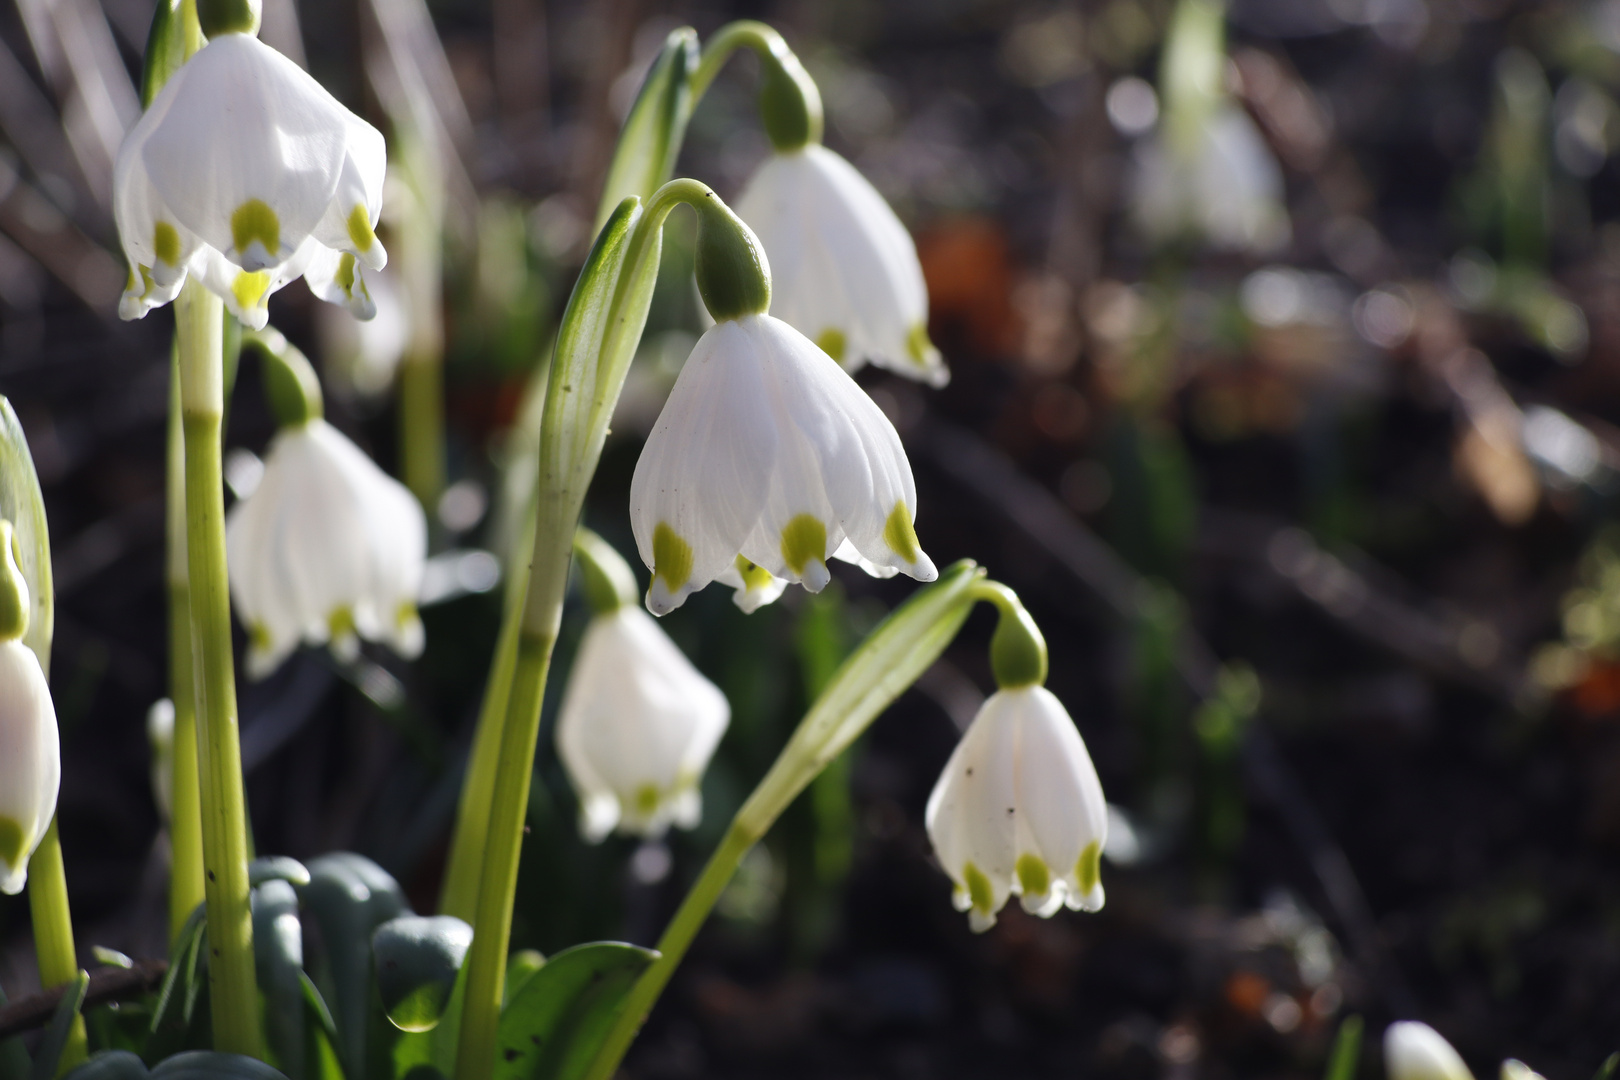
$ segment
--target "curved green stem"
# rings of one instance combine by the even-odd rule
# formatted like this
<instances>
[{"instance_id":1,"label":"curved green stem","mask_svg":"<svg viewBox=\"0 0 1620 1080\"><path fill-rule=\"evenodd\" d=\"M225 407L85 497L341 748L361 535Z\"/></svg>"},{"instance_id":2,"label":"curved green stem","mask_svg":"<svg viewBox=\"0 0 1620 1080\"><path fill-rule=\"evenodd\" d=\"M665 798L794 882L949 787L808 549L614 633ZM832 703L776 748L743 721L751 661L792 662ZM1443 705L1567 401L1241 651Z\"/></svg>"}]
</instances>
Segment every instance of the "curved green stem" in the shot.
<instances>
[{"instance_id":1,"label":"curved green stem","mask_svg":"<svg viewBox=\"0 0 1620 1080\"><path fill-rule=\"evenodd\" d=\"M198 725L197 734L210 963L209 970L215 1050L264 1057L256 981L249 899L247 824L237 716L225 549L221 439L223 416L223 310L220 300L194 280L188 281L175 301L184 435L188 577Z\"/></svg>"},{"instance_id":2,"label":"curved green stem","mask_svg":"<svg viewBox=\"0 0 1620 1080\"><path fill-rule=\"evenodd\" d=\"M780 151L822 141L823 129L822 107L818 89L780 33L766 23L750 20L739 20L728 24L715 33L705 47L690 81L691 105L693 109L736 49L745 46L757 54L766 72L760 103L767 132Z\"/></svg>"},{"instance_id":3,"label":"curved green stem","mask_svg":"<svg viewBox=\"0 0 1620 1080\"><path fill-rule=\"evenodd\" d=\"M48 989L71 983L79 974L57 822L54 817L29 862L28 893L41 986ZM58 1064L57 1075L61 1075L85 1060L88 1052L86 1029L82 1015L76 1015Z\"/></svg>"},{"instance_id":4,"label":"curved green stem","mask_svg":"<svg viewBox=\"0 0 1620 1080\"><path fill-rule=\"evenodd\" d=\"M187 559L184 441L177 352L171 364L170 414L167 453L168 504L166 573L169 603L170 692L174 713L171 765L172 779L169 829L171 853L169 909L170 943L174 944L197 905L205 901L196 726L196 702L190 619L190 595Z\"/></svg>"}]
</instances>

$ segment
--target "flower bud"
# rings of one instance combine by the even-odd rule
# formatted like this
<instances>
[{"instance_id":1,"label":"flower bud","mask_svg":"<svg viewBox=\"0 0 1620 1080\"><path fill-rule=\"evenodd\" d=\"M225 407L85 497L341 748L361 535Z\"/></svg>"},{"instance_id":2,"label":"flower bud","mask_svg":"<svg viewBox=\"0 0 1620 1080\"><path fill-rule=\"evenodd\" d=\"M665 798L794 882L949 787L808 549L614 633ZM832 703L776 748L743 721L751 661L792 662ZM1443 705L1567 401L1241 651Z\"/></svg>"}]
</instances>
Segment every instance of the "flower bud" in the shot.
<instances>
[{"instance_id":1,"label":"flower bud","mask_svg":"<svg viewBox=\"0 0 1620 1080\"><path fill-rule=\"evenodd\" d=\"M1384 1040L1385 1067L1389 1080L1474 1080L1473 1075L1452 1046L1433 1028L1421 1022L1401 1021L1390 1025L1386 1030Z\"/></svg>"}]
</instances>

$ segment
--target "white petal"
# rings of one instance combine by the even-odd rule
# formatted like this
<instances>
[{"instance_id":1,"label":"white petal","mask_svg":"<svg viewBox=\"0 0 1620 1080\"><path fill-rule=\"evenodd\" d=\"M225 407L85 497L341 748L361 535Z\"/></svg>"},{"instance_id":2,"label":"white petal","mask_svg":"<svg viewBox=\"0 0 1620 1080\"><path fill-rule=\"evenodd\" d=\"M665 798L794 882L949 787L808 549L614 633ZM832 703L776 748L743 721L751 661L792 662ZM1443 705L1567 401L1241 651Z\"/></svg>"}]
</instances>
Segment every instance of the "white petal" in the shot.
<instances>
[{"instance_id":1,"label":"white petal","mask_svg":"<svg viewBox=\"0 0 1620 1080\"><path fill-rule=\"evenodd\" d=\"M19 641L0 642L0 840L7 841L0 849L0 891L12 896L20 892L26 882L28 861L54 816L60 781L60 744L54 708L46 681L34 653Z\"/></svg>"},{"instance_id":2,"label":"white petal","mask_svg":"<svg viewBox=\"0 0 1620 1080\"><path fill-rule=\"evenodd\" d=\"M988 929L1010 893L1016 859L1017 812L1016 775L1017 715L1003 693L989 697L953 753L930 796L925 815L926 828L940 862L957 886L957 906L974 914L974 930Z\"/></svg>"},{"instance_id":3,"label":"white petal","mask_svg":"<svg viewBox=\"0 0 1620 1080\"><path fill-rule=\"evenodd\" d=\"M355 318L366 321L375 317L377 308L364 277L361 265L353 254L328 247L311 238L308 242L314 246L304 274L305 280L312 293L320 299L346 308Z\"/></svg>"},{"instance_id":4,"label":"white petal","mask_svg":"<svg viewBox=\"0 0 1620 1080\"><path fill-rule=\"evenodd\" d=\"M325 246L355 255L369 270L380 271L386 264L388 255L374 233L381 210L387 161L385 142L380 132L363 120L349 113L345 158L334 195L312 235Z\"/></svg>"},{"instance_id":5,"label":"white petal","mask_svg":"<svg viewBox=\"0 0 1620 1080\"><path fill-rule=\"evenodd\" d=\"M228 311L248 328L256 330L264 329L268 319L268 298L303 272L319 249L319 245L312 241L307 241L293 256L270 269L252 271L244 270L209 246L202 247L192 259L191 270L206 287L222 299Z\"/></svg>"},{"instance_id":6,"label":"white petal","mask_svg":"<svg viewBox=\"0 0 1620 1080\"><path fill-rule=\"evenodd\" d=\"M592 620L582 639L559 714L557 749L580 798L582 833L594 842L614 827L652 837L660 836L670 823L691 828L701 810L696 787L729 722L729 704L717 688L702 676L644 611L627 606Z\"/></svg>"},{"instance_id":7,"label":"white petal","mask_svg":"<svg viewBox=\"0 0 1620 1080\"><path fill-rule=\"evenodd\" d=\"M327 212L336 192L347 156L351 114L301 68L253 36L233 33L215 37L182 67L183 87L172 80L160 97L174 91L140 151L155 188L184 225L235 264L250 271L270 268L291 257Z\"/></svg>"},{"instance_id":8,"label":"white petal","mask_svg":"<svg viewBox=\"0 0 1620 1080\"><path fill-rule=\"evenodd\" d=\"M715 578L716 582L731 587L735 590L733 600L736 606L745 614L751 614L760 607L773 602L782 595L789 583L752 564L739 554L732 565ZM848 548L847 542L834 557L843 557L839 554Z\"/></svg>"},{"instance_id":9,"label":"white petal","mask_svg":"<svg viewBox=\"0 0 1620 1080\"><path fill-rule=\"evenodd\" d=\"M1020 858L1027 854L1040 859L1049 872L1054 887L1038 901L1027 900L1048 915L1066 900L1076 907L1097 911L1103 904L1103 890L1095 875L1097 860L1106 841L1107 807L1093 764L1072 719L1057 698L1042 686L1002 692L1017 705L1019 723L1018 779L1019 819L1018 845ZM1088 860L1090 880L1081 891L1081 858Z\"/></svg>"},{"instance_id":10,"label":"white petal","mask_svg":"<svg viewBox=\"0 0 1620 1080\"><path fill-rule=\"evenodd\" d=\"M888 579L900 573L897 567L878 565L863 557L847 538L831 556L835 559L856 565L870 576L881 579Z\"/></svg>"},{"instance_id":11,"label":"white petal","mask_svg":"<svg viewBox=\"0 0 1620 1080\"><path fill-rule=\"evenodd\" d=\"M1389 1080L1474 1080L1473 1075L1451 1045L1434 1029L1420 1022L1402 1021L1390 1025L1386 1030L1384 1040L1385 1065Z\"/></svg>"}]
</instances>

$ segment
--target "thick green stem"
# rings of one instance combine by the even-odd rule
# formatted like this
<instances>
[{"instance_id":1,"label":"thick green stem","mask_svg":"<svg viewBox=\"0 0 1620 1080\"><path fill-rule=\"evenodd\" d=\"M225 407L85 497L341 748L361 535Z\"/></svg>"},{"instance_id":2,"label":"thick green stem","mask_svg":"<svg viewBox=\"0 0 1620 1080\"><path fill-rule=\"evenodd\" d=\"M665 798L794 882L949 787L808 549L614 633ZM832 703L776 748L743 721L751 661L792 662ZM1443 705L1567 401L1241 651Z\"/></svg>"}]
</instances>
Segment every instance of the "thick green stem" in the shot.
<instances>
[{"instance_id":1,"label":"thick green stem","mask_svg":"<svg viewBox=\"0 0 1620 1080\"><path fill-rule=\"evenodd\" d=\"M42 988L50 989L72 982L79 974L57 822L54 817L29 863L28 892L37 959ZM85 1024L81 1015L76 1016L58 1065L58 1076L85 1060L88 1050Z\"/></svg>"},{"instance_id":2,"label":"thick green stem","mask_svg":"<svg viewBox=\"0 0 1620 1080\"><path fill-rule=\"evenodd\" d=\"M190 596L186 548L184 437L180 398L178 359L172 364L167 463L168 478L167 579L169 603L170 695L175 713L170 763L172 771L169 831L171 852L169 911L170 943L176 941L191 914L205 896L196 729L196 697L190 623Z\"/></svg>"},{"instance_id":3,"label":"thick green stem","mask_svg":"<svg viewBox=\"0 0 1620 1080\"><path fill-rule=\"evenodd\" d=\"M520 635L491 804L481 880L477 900L476 932L469 952L464 1010L459 1031L455 1074L458 1080L489 1077L493 1072L512 911L542 701L555 635L538 635L525 630ZM565 572L567 553L563 552Z\"/></svg>"},{"instance_id":4,"label":"thick green stem","mask_svg":"<svg viewBox=\"0 0 1620 1080\"><path fill-rule=\"evenodd\" d=\"M400 368L399 423L402 474L405 484L418 499L432 518L445 483L443 389L442 358L437 350L414 349L402 359Z\"/></svg>"},{"instance_id":5,"label":"thick green stem","mask_svg":"<svg viewBox=\"0 0 1620 1080\"><path fill-rule=\"evenodd\" d=\"M264 1046L257 992L249 899L247 819L240 753L226 566L221 448L223 415L222 304L196 281L188 281L176 302L184 438L187 544L199 769L214 1050L264 1058Z\"/></svg>"}]
</instances>

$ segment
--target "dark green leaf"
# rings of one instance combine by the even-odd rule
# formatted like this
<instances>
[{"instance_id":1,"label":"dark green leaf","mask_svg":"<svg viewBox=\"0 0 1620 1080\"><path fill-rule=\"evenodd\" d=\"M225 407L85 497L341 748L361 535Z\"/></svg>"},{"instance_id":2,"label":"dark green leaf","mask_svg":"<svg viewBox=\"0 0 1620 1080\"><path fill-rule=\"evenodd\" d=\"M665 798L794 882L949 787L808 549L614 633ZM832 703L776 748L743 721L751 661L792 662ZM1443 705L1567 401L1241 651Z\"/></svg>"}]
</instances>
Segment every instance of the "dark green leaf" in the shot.
<instances>
[{"instance_id":1,"label":"dark green leaf","mask_svg":"<svg viewBox=\"0 0 1620 1080\"><path fill-rule=\"evenodd\" d=\"M411 915L394 919L380 926L372 937L372 951L379 992L390 1023L406 1032L428 1032L438 1024L452 991L473 935L470 925L450 915L427 917Z\"/></svg>"},{"instance_id":2,"label":"dark green leaf","mask_svg":"<svg viewBox=\"0 0 1620 1080\"><path fill-rule=\"evenodd\" d=\"M331 853L308 863L310 881L302 890L302 898L320 930L331 992L327 1000L335 1017L339 1039L338 1047L346 1075L358 1077L365 1075L372 982L371 937L376 927L409 909L397 882L370 859L351 853Z\"/></svg>"},{"instance_id":3,"label":"dark green leaf","mask_svg":"<svg viewBox=\"0 0 1620 1080\"><path fill-rule=\"evenodd\" d=\"M196 956L205 928L205 907L199 904L188 919L171 948L170 965L160 990L158 1000L153 1009L150 1031L154 1035L171 1034L185 1026L182 1014L186 1001L191 997L190 983L195 976Z\"/></svg>"},{"instance_id":4,"label":"dark green leaf","mask_svg":"<svg viewBox=\"0 0 1620 1080\"><path fill-rule=\"evenodd\" d=\"M1602 1064L1592 1080L1610 1080L1616 1075L1617 1069L1620 1069L1620 1051L1610 1055Z\"/></svg>"},{"instance_id":5,"label":"dark green leaf","mask_svg":"<svg viewBox=\"0 0 1620 1080\"><path fill-rule=\"evenodd\" d=\"M145 1063L134 1053L123 1050L108 1050L96 1053L68 1073L64 1079L79 1080L146 1080L148 1073Z\"/></svg>"},{"instance_id":6,"label":"dark green leaf","mask_svg":"<svg viewBox=\"0 0 1620 1080\"><path fill-rule=\"evenodd\" d=\"M56 1075L61 1056L81 1007L88 987L89 979L88 973L81 970L73 983L67 986L34 1057L30 1074L31 1080L51 1080Z\"/></svg>"},{"instance_id":7,"label":"dark green leaf","mask_svg":"<svg viewBox=\"0 0 1620 1080\"><path fill-rule=\"evenodd\" d=\"M251 898L257 981L265 1003L265 1032L273 1060L293 1080L305 1080L306 1024L303 985L303 948L297 896L292 885L280 877L273 877L254 887ZM255 867L268 860L256 860Z\"/></svg>"},{"instance_id":8,"label":"dark green leaf","mask_svg":"<svg viewBox=\"0 0 1620 1080\"><path fill-rule=\"evenodd\" d=\"M604 186L595 225L599 231L624 198L634 195L645 202L662 184L671 178L691 110L690 78L697 65L699 54L696 32L687 26L671 31L660 54L649 71L622 128Z\"/></svg>"},{"instance_id":9,"label":"dark green leaf","mask_svg":"<svg viewBox=\"0 0 1620 1080\"><path fill-rule=\"evenodd\" d=\"M249 880L251 886L256 887L268 881L277 880L287 882L300 887L308 885L310 881L310 872L303 864L296 860L285 856L265 856L253 860L249 865Z\"/></svg>"},{"instance_id":10,"label":"dark green leaf","mask_svg":"<svg viewBox=\"0 0 1620 1080\"><path fill-rule=\"evenodd\" d=\"M203 1050L176 1054L159 1063L150 1073L151 1080L286 1080L282 1073L265 1063L248 1056Z\"/></svg>"},{"instance_id":11,"label":"dark green leaf","mask_svg":"<svg viewBox=\"0 0 1620 1080\"><path fill-rule=\"evenodd\" d=\"M26 1080L31 1066L21 1038L16 1036L0 1040L0 1080ZM8 1002L3 988L0 988L0 1008Z\"/></svg>"},{"instance_id":12,"label":"dark green leaf","mask_svg":"<svg viewBox=\"0 0 1620 1080\"><path fill-rule=\"evenodd\" d=\"M1363 1040L1363 1021L1359 1015L1351 1015L1341 1022L1329 1057L1324 1080L1351 1080L1355 1075Z\"/></svg>"},{"instance_id":13,"label":"dark green leaf","mask_svg":"<svg viewBox=\"0 0 1620 1080\"><path fill-rule=\"evenodd\" d=\"M530 980L546 963L545 956L536 950L528 949L515 952L509 957L503 991L503 1001L502 1005L503 1011Z\"/></svg>"},{"instance_id":14,"label":"dark green leaf","mask_svg":"<svg viewBox=\"0 0 1620 1080\"><path fill-rule=\"evenodd\" d=\"M149 106L163 86L184 61L187 37L182 0L158 0L146 44L141 83L141 98L143 107ZM195 33L200 44L200 30Z\"/></svg>"},{"instance_id":15,"label":"dark green leaf","mask_svg":"<svg viewBox=\"0 0 1620 1080\"><path fill-rule=\"evenodd\" d=\"M624 943L598 942L573 947L558 954L532 975L500 1018L495 1080L574 1080L590 1065L600 1044L606 1036L627 992L658 953Z\"/></svg>"},{"instance_id":16,"label":"dark green leaf","mask_svg":"<svg viewBox=\"0 0 1620 1080\"><path fill-rule=\"evenodd\" d=\"M316 986L306 973L300 971L300 980L306 1016L311 1025L308 1029L311 1035L308 1062L308 1073L312 1080L344 1080L344 1073L337 1051L338 1041L337 1030L330 1011Z\"/></svg>"}]
</instances>

